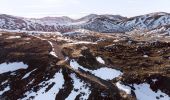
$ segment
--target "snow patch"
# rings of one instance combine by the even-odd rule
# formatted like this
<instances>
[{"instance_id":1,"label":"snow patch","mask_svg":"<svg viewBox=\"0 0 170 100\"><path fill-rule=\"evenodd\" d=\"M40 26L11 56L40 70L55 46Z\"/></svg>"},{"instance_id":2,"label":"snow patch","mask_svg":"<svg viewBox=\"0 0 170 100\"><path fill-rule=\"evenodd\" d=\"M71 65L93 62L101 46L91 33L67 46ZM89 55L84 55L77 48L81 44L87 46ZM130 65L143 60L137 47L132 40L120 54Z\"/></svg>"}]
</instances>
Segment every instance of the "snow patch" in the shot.
<instances>
[{"instance_id":1,"label":"snow patch","mask_svg":"<svg viewBox=\"0 0 170 100\"><path fill-rule=\"evenodd\" d=\"M9 37L5 39L18 39L22 37L20 36L9 36Z\"/></svg>"},{"instance_id":2,"label":"snow patch","mask_svg":"<svg viewBox=\"0 0 170 100\"><path fill-rule=\"evenodd\" d=\"M69 57L65 57L65 61L68 61L69 59Z\"/></svg>"},{"instance_id":3,"label":"snow patch","mask_svg":"<svg viewBox=\"0 0 170 100\"><path fill-rule=\"evenodd\" d=\"M147 55L143 55L144 58L150 57Z\"/></svg>"},{"instance_id":4,"label":"snow patch","mask_svg":"<svg viewBox=\"0 0 170 100\"><path fill-rule=\"evenodd\" d=\"M72 74L70 75L73 81L73 85L74 87L70 94L65 100L75 100L76 96L80 94L81 93L82 93L80 97L80 100L87 100L91 92L90 89L84 81L81 81L81 80L77 78L75 74Z\"/></svg>"},{"instance_id":5,"label":"snow patch","mask_svg":"<svg viewBox=\"0 0 170 100\"><path fill-rule=\"evenodd\" d=\"M0 74L8 72L12 71L10 72L20 69L27 69L28 67L29 66L23 63L24 62L20 62L6 63L7 62L0 64Z\"/></svg>"},{"instance_id":6,"label":"snow patch","mask_svg":"<svg viewBox=\"0 0 170 100\"><path fill-rule=\"evenodd\" d=\"M107 80L111 80L115 78L120 76L121 74L122 76L122 72L121 71L110 68L104 67L105 68L100 68L96 70L91 71L91 73L98 77L100 77L102 79Z\"/></svg>"},{"instance_id":7,"label":"snow patch","mask_svg":"<svg viewBox=\"0 0 170 100\"><path fill-rule=\"evenodd\" d=\"M10 87L8 86L2 91L0 91L0 96L4 94L6 92L10 90Z\"/></svg>"},{"instance_id":8,"label":"snow patch","mask_svg":"<svg viewBox=\"0 0 170 100\"><path fill-rule=\"evenodd\" d=\"M63 86L64 84L64 78L62 72L61 74L61 70L54 75L54 76L55 77L45 82L40 83L40 87L41 85L43 86L45 87L41 88L38 92L26 92L25 95L28 96L20 100L30 100L31 97L35 97L34 98L33 100L55 100L56 95ZM54 82L54 85L51 89L46 92L45 91L48 87L49 86L44 86L46 84L53 84Z\"/></svg>"},{"instance_id":9,"label":"snow patch","mask_svg":"<svg viewBox=\"0 0 170 100\"><path fill-rule=\"evenodd\" d=\"M78 70L80 68L86 71L90 71L89 70L83 67L77 63L77 60L76 62L73 58L70 62L70 65L73 69Z\"/></svg>"},{"instance_id":10,"label":"snow patch","mask_svg":"<svg viewBox=\"0 0 170 100\"><path fill-rule=\"evenodd\" d=\"M158 100L159 97L159 100L170 100L170 97L166 94L162 92L159 90L156 92L152 91L149 84L145 83L141 84L138 84L140 85L135 84L132 86L136 89L134 91L136 95L137 99L138 100Z\"/></svg>"},{"instance_id":11,"label":"snow patch","mask_svg":"<svg viewBox=\"0 0 170 100\"><path fill-rule=\"evenodd\" d=\"M57 58L58 57L54 50L54 46L52 42L50 41L47 42L51 45L52 49L52 51L50 51L50 54L53 56Z\"/></svg>"},{"instance_id":12,"label":"snow patch","mask_svg":"<svg viewBox=\"0 0 170 100\"><path fill-rule=\"evenodd\" d=\"M55 57L57 58L58 57L54 51L51 51L50 54Z\"/></svg>"},{"instance_id":13,"label":"snow patch","mask_svg":"<svg viewBox=\"0 0 170 100\"><path fill-rule=\"evenodd\" d=\"M153 79L152 80L154 83L159 80L157 79Z\"/></svg>"},{"instance_id":14,"label":"snow patch","mask_svg":"<svg viewBox=\"0 0 170 100\"><path fill-rule=\"evenodd\" d=\"M153 91L150 87L150 84L146 83L138 84L133 84L129 86L126 86L122 84L121 83L120 81L116 83L116 85L119 89L124 91L128 94L131 94L131 90L133 90L136 96L137 100L170 100L170 97L166 94L162 92L159 90L157 92ZM134 89L131 89L132 86ZM155 78L154 81L156 81Z\"/></svg>"},{"instance_id":15,"label":"snow patch","mask_svg":"<svg viewBox=\"0 0 170 100\"><path fill-rule=\"evenodd\" d=\"M96 57L96 59L99 63L104 64L105 64L105 61L100 57Z\"/></svg>"},{"instance_id":16,"label":"snow patch","mask_svg":"<svg viewBox=\"0 0 170 100\"><path fill-rule=\"evenodd\" d=\"M31 73L37 69L35 69L26 74L24 76L22 79L24 79L30 76Z\"/></svg>"},{"instance_id":17,"label":"snow patch","mask_svg":"<svg viewBox=\"0 0 170 100\"><path fill-rule=\"evenodd\" d=\"M116 85L120 90L124 91L128 94L131 94L131 88L122 84L121 83L120 81L116 83Z\"/></svg>"},{"instance_id":18,"label":"snow patch","mask_svg":"<svg viewBox=\"0 0 170 100\"><path fill-rule=\"evenodd\" d=\"M70 61L70 66L74 69L76 70L81 69L85 71L87 71L102 79L107 80L111 80L115 78L120 76L121 74L122 76L122 72L121 71L110 68L105 67L94 70L90 70L86 68L85 68L77 63L77 61L75 61L74 59Z\"/></svg>"},{"instance_id":19,"label":"snow patch","mask_svg":"<svg viewBox=\"0 0 170 100\"><path fill-rule=\"evenodd\" d=\"M3 85L7 83L9 81L7 80L1 83L1 85Z\"/></svg>"}]
</instances>

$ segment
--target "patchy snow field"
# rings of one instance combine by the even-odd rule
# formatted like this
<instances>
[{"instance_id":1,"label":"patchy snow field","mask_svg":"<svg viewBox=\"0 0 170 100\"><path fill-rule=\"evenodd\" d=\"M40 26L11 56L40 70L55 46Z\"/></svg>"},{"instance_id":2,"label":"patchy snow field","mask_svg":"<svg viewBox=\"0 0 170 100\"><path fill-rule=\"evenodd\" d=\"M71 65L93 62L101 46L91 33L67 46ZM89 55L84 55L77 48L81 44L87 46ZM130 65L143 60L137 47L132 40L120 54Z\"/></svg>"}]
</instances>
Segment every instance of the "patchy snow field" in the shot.
<instances>
[{"instance_id":1,"label":"patchy snow field","mask_svg":"<svg viewBox=\"0 0 170 100\"><path fill-rule=\"evenodd\" d=\"M81 100L87 100L91 92L90 89L85 82L80 80L80 79L77 78L75 74L72 74L70 75L73 81L73 85L74 87L70 94L65 100L75 100L76 96L80 94L81 94L80 99Z\"/></svg>"},{"instance_id":2,"label":"patchy snow field","mask_svg":"<svg viewBox=\"0 0 170 100\"><path fill-rule=\"evenodd\" d=\"M58 57L54 51L51 51L50 54L51 55L57 58Z\"/></svg>"},{"instance_id":3,"label":"patchy snow field","mask_svg":"<svg viewBox=\"0 0 170 100\"><path fill-rule=\"evenodd\" d=\"M166 94L162 92L159 90L156 92L152 90L151 89L149 84L145 83L141 84L138 84L140 85L135 84L132 86L136 89L134 91L138 100L170 100L170 97Z\"/></svg>"},{"instance_id":4,"label":"patchy snow field","mask_svg":"<svg viewBox=\"0 0 170 100\"><path fill-rule=\"evenodd\" d=\"M131 88L122 84L121 83L120 81L116 83L116 86L121 90L127 93L127 94L131 94Z\"/></svg>"},{"instance_id":5,"label":"patchy snow field","mask_svg":"<svg viewBox=\"0 0 170 100\"><path fill-rule=\"evenodd\" d=\"M152 91L149 84L145 83L141 84L139 84L137 85L138 84L129 85L135 88L135 90L132 90L135 92L137 99L138 100L158 100L156 99L163 100L170 100L170 97L164 93L159 90L156 92ZM81 69L85 71L87 71L102 79L107 80L111 80L117 77L118 77L123 74L123 73L117 70L105 67L104 68L100 68L96 70L90 70L86 68L85 68L77 63L77 61L75 61L74 59L70 61L70 66L74 69L76 70ZM121 84L121 82L117 82L116 85L120 90L124 91L128 94L131 94L131 89L132 91L131 87Z\"/></svg>"},{"instance_id":6,"label":"patchy snow field","mask_svg":"<svg viewBox=\"0 0 170 100\"><path fill-rule=\"evenodd\" d=\"M86 68L85 68L77 63L77 61L75 61L74 59L70 61L70 65L73 69L78 70L79 68L85 71L88 71L98 77L105 80L111 80L115 78L120 76L121 74L122 76L122 72L121 71L110 68L105 67L97 69L98 70L90 70Z\"/></svg>"},{"instance_id":7,"label":"patchy snow field","mask_svg":"<svg viewBox=\"0 0 170 100\"><path fill-rule=\"evenodd\" d=\"M24 62L20 62L6 63L7 62L0 64L0 74L8 72L12 71L10 72L20 69L27 69L28 67L29 66L23 63Z\"/></svg>"},{"instance_id":8,"label":"patchy snow field","mask_svg":"<svg viewBox=\"0 0 170 100\"><path fill-rule=\"evenodd\" d=\"M6 92L10 90L10 86L8 85L4 88L2 88L4 89L0 91L0 96L4 94ZM0 84L0 86L2 86L8 83L8 80L5 81Z\"/></svg>"},{"instance_id":9,"label":"patchy snow field","mask_svg":"<svg viewBox=\"0 0 170 100\"><path fill-rule=\"evenodd\" d=\"M111 80L115 78L120 76L121 74L122 76L122 72L118 70L112 69L113 68L102 67L104 68L100 68L96 70L90 71L90 72L96 76L101 78L102 79L107 80Z\"/></svg>"},{"instance_id":10,"label":"patchy snow field","mask_svg":"<svg viewBox=\"0 0 170 100\"><path fill-rule=\"evenodd\" d=\"M9 37L5 39L18 39L22 37L20 36L9 36Z\"/></svg>"},{"instance_id":11,"label":"patchy snow field","mask_svg":"<svg viewBox=\"0 0 170 100\"><path fill-rule=\"evenodd\" d=\"M0 96L4 94L6 92L10 90L10 87L8 86L2 91L0 91Z\"/></svg>"},{"instance_id":12,"label":"patchy snow field","mask_svg":"<svg viewBox=\"0 0 170 100\"><path fill-rule=\"evenodd\" d=\"M135 88L133 89L135 90L131 89L131 87L123 85L123 84L120 83L122 82L117 82L116 85L120 90L124 91L128 94L131 94L131 90L133 90L136 96L137 100L170 100L170 97L166 94L162 92L159 90L156 92L151 89L149 84L147 83L137 84L129 85Z\"/></svg>"},{"instance_id":13,"label":"patchy snow field","mask_svg":"<svg viewBox=\"0 0 170 100\"><path fill-rule=\"evenodd\" d=\"M25 93L26 97L22 99L19 100L30 100L31 97L35 97L34 98L33 100L55 100L56 95L63 86L64 84L64 78L62 72L61 74L61 70L54 75L54 76L55 77L45 82L40 83L40 86L44 86L37 92L32 92L34 91L27 92ZM47 89L49 85L52 85L50 84L54 84L52 88L46 92L46 88ZM45 84L49 84L47 85L45 87Z\"/></svg>"}]
</instances>

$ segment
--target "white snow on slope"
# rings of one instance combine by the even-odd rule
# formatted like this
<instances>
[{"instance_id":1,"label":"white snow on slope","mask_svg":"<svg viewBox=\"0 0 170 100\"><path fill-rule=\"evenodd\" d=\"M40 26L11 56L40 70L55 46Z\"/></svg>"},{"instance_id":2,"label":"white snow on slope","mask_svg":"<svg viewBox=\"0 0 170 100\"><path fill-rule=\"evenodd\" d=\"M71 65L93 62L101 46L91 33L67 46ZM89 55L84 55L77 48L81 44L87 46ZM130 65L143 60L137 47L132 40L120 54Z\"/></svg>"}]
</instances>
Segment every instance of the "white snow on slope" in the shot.
<instances>
[{"instance_id":1,"label":"white snow on slope","mask_svg":"<svg viewBox=\"0 0 170 100\"><path fill-rule=\"evenodd\" d=\"M146 55L143 55L144 58L148 58L150 56Z\"/></svg>"},{"instance_id":2,"label":"white snow on slope","mask_svg":"<svg viewBox=\"0 0 170 100\"><path fill-rule=\"evenodd\" d=\"M24 62L20 62L6 63L7 62L0 64L0 74L5 73L11 71L11 72L19 69L27 69L28 67L29 66L23 63Z\"/></svg>"},{"instance_id":3,"label":"white snow on slope","mask_svg":"<svg viewBox=\"0 0 170 100\"><path fill-rule=\"evenodd\" d=\"M80 68L84 70L85 71L89 71L89 69L87 69L78 64L77 61L76 62L73 58L70 62L70 65L73 69L78 70Z\"/></svg>"},{"instance_id":4,"label":"white snow on slope","mask_svg":"<svg viewBox=\"0 0 170 100\"><path fill-rule=\"evenodd\" d=\"M105 67L94 70L90 70L86 68L85 68L77 63L77 61L75 61L74 59L70 61L70 65L73 69L78 70L79 68L85 71L88 71L96 76L101 78L102 79L107 80L111 80L123 74L122 73L121 71L110 68Z\"/></svg>"},{"instance_id":5,"label":"white snow on slope","mask_svg":"<svg viewBox=\"0 0 170 100\"><path fill-rule=\"evenodd\" d=\"M50 54L53 56L57 58L58 57L54 50L54 46L52 42L50 41L47 42L51 45L52 49L52 51L50 51Z\"/></svg>"},{"instance_id":6,"label":"white snow on slope","mask_svg":"<svg viewBox=\"0 0 170 100\"><path fill-rule=\"evenodd\" d=\"M71 92L70 95L64 100L75 100L76 96L80 94L81 93L82 93L80 97L80 100L87 100L91 92L90 89L85 82L80 80L80 79L77 78L75 74L72 74L70 75L73 80L73 84L74 88ZM76 88L77 91L75 91Z\"/></svg>"},{"instance_id":7,"label":"white snow on slope","mask_svg":"<svg viewBox=\"0 0 170 100\"><path fill-rule=\"evenodd\" d=\"M96 57L96 59L99 63L104 64L105 64L105 61L100 57Z\"/></svg>"},{"instance_id":8,"label":"white snow on slope","mask_svg":"<svg viewBox=\"0 0 170 100\"><path fill-rule=\"evenodd\" d=\"M121 84L120 80L119 82L116 83L116 85L119 89L124 91L128 94L131 94L131 90L133 90L136 96L137 100L170 100L170 97L166 94L162 92L159 90L157 92L153 91L150 87L150 84L146 83L138 84L129 85L135 88L133 89L135 90L131 89L131 87Z\"/></svg>"},{"instance_id":9,"label":"white snow on slope","mask_svg":"<svg viewBox=\"0 0 170 100\"><path fill-rule=\"evenodd\" d=\"M131 94L131 88L120 83L120 81L116 83L116 85L120 90L124 91L128 94Z\"/></svg>"},{"instance_id":10,"label":"white snow on slope","mask_svg":"<svg viewBox=\"0 0 170 100\"><path fill-rule=\"evenodd\" d=\"M10 90L10 87L8 86L2 91L0 91L0 96L4 94L6 92Z\"/></svg>"},{"instance_id":11,"label":"white snow on slope","mask_svg":"<svg viewBox=\"0 0 170 100\"><path fill-rule=\"evenodd\" d=\"M7 80L1 83L1 85L3 85L7 83L9 81Z\"/></svg>"},{"instance_id":12,"label":"white snow on slope","mask_svg":"<svg viewBox=\"0 0 170 100\"><path fill-rule=\"evenodd\" d=\"M51 51L50 54L55 57L57 58L58 57L54 51Z\"/></svg>"},{"instance_id":13,"label":"white snow on slope","mask_svg":"<svg viewBox=\"0 0 170 100\"><path fill-rule=\"evenodd\" d=\"M170 97L166 94L162 92L159 90L156 92L152 91L149 84L145 83L141 84L138 84L140 85L135 84L132 86L136 89L134 91L138 100L170 100ZM164 97L161 97L162 96ZM157 99L158 98L160 99Z\"/></svg>"},{"instance_id":14,"label":"white snow on slope","mask_svg":"<svg viewBox=\"0 0 170 100\"><path fill-rule=\"evenodd\" d=\"M22 37L20 36L9 36L9 37L5 39L18 39Z\"/></svg>"},{"instance_id":15,"label":"white snow on slope","mask_svg":"<svg viewBox=\"0 0 170 100\"><path fill-rule=\"evenodd\" d=\"M64 78L62 72L61 74L61 70L54 75L54 76L55 77L45 82L40 83L40 85L41 85L45 86L43 87L37 92L31 92L33 91L29 92L26 92L25 95L28 96L22 99L19 100L30 100L31 95L32 96L35 98L32 100L55 100L56 95L63 86L64 84ZM53 83L55 83L54 85L49 91L45 92L45 90L49 87L47 86ZM48 84L46 87L45 84Z\"/></svg>"},{"instance_id":16,"label":"white snow on slope","mask_svg":"<svg viewBox=\"0 0 170 100\"><path fill-rule=\"evenodd\" d=\"M121 71L110 68L104 67L105 68L101 68L96 70L91 71L91 73L98 77L100 77L102 79L107 80L111 80L115 78L120 76L121 74L122 76L122 72Z\"/></svg>"},{"instance_id":17,"label":"white snow on slope","mask_svg":"<svg viewBox=\"0 0 170 100\"><path fill-rule=\"evenodd\" d=\"M30 76L31 73L37 69L35 69L26 74L24 76L22 79L24 79Z\"/></svg>"}]
</instances>

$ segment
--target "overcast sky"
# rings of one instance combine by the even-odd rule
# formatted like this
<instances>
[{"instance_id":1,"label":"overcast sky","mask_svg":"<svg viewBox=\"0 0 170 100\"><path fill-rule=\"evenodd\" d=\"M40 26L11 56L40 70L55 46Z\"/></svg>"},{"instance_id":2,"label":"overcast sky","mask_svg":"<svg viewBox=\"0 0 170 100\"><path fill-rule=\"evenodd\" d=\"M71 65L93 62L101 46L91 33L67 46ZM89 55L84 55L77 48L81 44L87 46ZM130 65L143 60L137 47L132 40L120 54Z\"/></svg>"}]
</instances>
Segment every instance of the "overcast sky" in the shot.
<instances>
[{"instance_id":1,"label":"overcast sky","mask_svg":"<svg viewBox=\"0 0 170 100\"><path fill-rule=\"evenodd\" d=\"M17 16L30 17L34 17L39 18L37 17L54 16L68 16L74 18L78 18L88 14L94 13L97 14L120 14L120 15L129 17L139 15L145 14L153 12L166 12L170 13L170 0L0 0L0 13L3 14L8 14Z\"/></svg>"}]
</instances>

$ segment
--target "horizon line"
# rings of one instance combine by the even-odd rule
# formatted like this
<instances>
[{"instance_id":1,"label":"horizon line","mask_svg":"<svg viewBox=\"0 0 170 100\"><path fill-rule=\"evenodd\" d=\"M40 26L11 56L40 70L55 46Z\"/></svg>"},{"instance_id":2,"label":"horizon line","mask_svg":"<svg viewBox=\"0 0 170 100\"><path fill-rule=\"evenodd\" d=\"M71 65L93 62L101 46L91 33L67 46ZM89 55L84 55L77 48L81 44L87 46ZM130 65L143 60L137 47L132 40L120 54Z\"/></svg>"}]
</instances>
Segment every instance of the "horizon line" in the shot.
<instances>
[{"instance_id":1,"label":"horizon line","mask_svg":"<svg viewBox=\"0 0 170 100\"><path fill-rule=\"evenodd\" d=\"M116 17L116 15L129 18L140 16L151 14L158 13L163 13L170 14L169 12L157 11L159 12L155 11L156 12L153 12L142 14L137 15L133 16L126 16L119 14L113 14L107 13L103 14L105 13L101 14L93 13L88 13L74 14L69 15L68 13L68 15L60 14L53 14L55 15L51 14L43 16L31 17L25 16L21 16L16 14L12 14L0 13L0 15L6 15L16 17L30 19L40 19L50 17L56 18L59 17L59 18L63 17L67 17L71 19L77 20L90 15L99 15L97 16L104 15L115 15ZM83 15L76 18L71 17L74 15L74 16L79 15Z\"/></svg>"}]
</instances>

